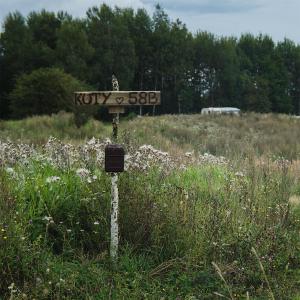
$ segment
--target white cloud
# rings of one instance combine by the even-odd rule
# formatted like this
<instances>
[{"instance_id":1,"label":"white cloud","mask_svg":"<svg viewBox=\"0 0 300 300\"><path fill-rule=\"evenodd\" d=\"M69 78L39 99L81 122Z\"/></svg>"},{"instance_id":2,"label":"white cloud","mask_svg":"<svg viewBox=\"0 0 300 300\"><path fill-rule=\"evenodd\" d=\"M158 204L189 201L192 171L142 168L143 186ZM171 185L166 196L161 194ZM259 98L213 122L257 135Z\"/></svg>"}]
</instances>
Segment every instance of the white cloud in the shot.
<instances>
[{"instance_id":1,"label":"white cloud","mask_svg":"<svg viewBox=\"0 0 300 300\"><path fill-rule=\"evenodd\" d=\"M198 14L217 13L234 13L247 11L258 8L262 5L264 1L254 0L250 1L246 0L195 0L184 1L176 0L162 0L158 3L161 3L162 7L168 10L175 10L183 12L197 12ZM141 0L143 3L148 4L154 5L158 2L154 0Z\"/></svg>"},{"instance_id":2,"label":"white cloud","mask_svg":"<svg viewBox=\"0 0 300 300\"><path fill-rule=\"evenodd\" d=\"M231 35L238 36L244 32L250 32L254 34L263 33L269 34L276 40L281 40L285 37L292 39L300 44L300 33L298 29L300 25L299 10L300 12L300 0L105 0L108 5L113 6L138 8L143 7L147 9L150 14L153 14L154 6L158 1L172 19L181 19L193 33L199 30L206 30L219 35ZM26 16L31 11L45 9L52 11L64 10L77 17L84 17L87 9L93 6L99 6L104 2L97 0L4 0L0 0L0 22L2 23L5 16L10 12L18 10Z\"/></svg>"},{"instance_id":3,"label":"white cloud","mask_svg":"<svg viewBox=\"0 0 300 300\"><path fill-rule=\"evenodd\" d=\"M203 15L199 15L197 12L189 13L185 13L181 15L181 19L186 23L189 29L195 32L198 30L206 30L214 33L218 35L229 35L238 36L242 33L249 32L255 34L261 33L270 35L277 41L282 40L286 37L291 39L298 43L300 42L300 34L298 30L300 24L300 20L298 15L300 10L300 1L296 0L266 0L261 6L254 10L249 10L248 12L227 14L211 13ZM175 10L169 13L172 17L177 14Z\"/></svg>"}]
</instances>

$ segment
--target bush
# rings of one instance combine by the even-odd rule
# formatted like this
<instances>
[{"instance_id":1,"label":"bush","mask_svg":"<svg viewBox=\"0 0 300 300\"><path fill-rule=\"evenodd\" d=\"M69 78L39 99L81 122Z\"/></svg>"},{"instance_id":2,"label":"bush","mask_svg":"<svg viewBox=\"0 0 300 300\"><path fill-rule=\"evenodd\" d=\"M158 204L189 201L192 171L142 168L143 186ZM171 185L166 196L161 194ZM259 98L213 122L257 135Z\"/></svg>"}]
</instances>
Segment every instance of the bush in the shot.
<instances>
[{"instance_id":1,"label":"bush","mask_svg":"<svg viewBox=\"0 0 300 300\"><path fill-rule=\"evenodd\" d=\"M72 76L57 68L43 68L34 71L29 74L23 74L18 78L14 89L10 95L10 106L13 117L18 118L35 115L56 113L62 110L69 111L73 110L73 92L87 89L87 85Z\"/></svg>"}]
</instances>

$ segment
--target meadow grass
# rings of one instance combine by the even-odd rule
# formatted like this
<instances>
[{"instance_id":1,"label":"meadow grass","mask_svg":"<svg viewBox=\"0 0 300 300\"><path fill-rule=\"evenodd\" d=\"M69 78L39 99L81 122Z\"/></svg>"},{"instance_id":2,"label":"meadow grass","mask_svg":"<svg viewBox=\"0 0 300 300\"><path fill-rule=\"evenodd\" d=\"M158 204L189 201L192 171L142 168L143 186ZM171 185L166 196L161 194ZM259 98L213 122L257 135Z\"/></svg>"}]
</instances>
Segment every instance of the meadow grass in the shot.
<instances>
[{"instance_id":1,"label":"meadow grass","mask_svg":"<svg viewBox=\"0 0 300 300\"><path fill-rule=\"evenodd\" d=\"M232 116L175 115L168 115L152 117L135 118L131 120L121 117L120 132L120 141L126 144L131 143L140 145L149 144L157 148L175 155L188 151L207 152L218 156L222 155L235 160L242 160L246 157L253 156L277 157L281 156L291 160L299 160L300 150L300 119L293 116L272 114L263 114L247 113L240 117ZM8 139L22 143L45 144L51 135L65 142L77 143L94 137L102 139L111 136L111 124L90 119L84 126L77 128L72 114L62 113L52 116L39 116L17 121L0 121L0 140Z\"/></svg>"},{"instance_id":2,"label":"meadow grass","mask_svg":"<svg viewBox=\"0 0 300 300\"><path fill-rule=\"evenodd\" d=\"M109 259L110 199L110 176L104 173L101 161L97 154L102 148L94 141L81 145L92 136L87 129L99 129L98 137L108 137L109 127L93 120L80 129L72 128L70 114L1 124L0 165L0 295L5 299L226 299L299 299L300 257L300 191L297 144L299 121L288 117L255 115L250 114L244 118L204 118L200 116L165 116L153 118L136 119L122 123L121 141L125 143L127 151L133 157L140 144L152 144L162 150L170 152L170 156L158 151L143 149L150 152L146 161L134 160L132 168L120 175L119 191L120 197L120 255L117 267L113 268ZM30 133L27 126L46 129L45 123L58 122L57 118L63 118L64 132L49 126L46 132ZM47 135L60 137L63 142L58 141L43 145ZM288 132L292 135L283 140L291 145L292 151L277 141ZM198 156L207 151L219 155L226 155L227 161L213 156ZM19 142L37 143L33 152ZM219 146L210 144L213 136L220 141ZM16 143L3 144L8 137ZM22 127L26 129L21 137L18 129ZM268 136L273 131L278 133L278 137Z\"/></svg>"}]
</instances>

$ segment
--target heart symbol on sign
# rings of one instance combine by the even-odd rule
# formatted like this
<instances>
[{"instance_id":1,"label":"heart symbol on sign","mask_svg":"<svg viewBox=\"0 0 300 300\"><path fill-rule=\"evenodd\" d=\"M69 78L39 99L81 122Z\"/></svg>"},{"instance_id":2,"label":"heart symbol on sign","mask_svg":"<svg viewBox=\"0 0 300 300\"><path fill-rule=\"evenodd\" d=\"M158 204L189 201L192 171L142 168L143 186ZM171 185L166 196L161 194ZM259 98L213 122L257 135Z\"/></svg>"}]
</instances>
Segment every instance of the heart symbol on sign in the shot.
<instances>
[{"instance_id":1,"label":"heart symbol on sign","mask_svg":"<svg viewBox=\"0 0 300 300\"><path fill-rule=\"evenodd\" d=\"M116 101L119 105L124 101L124 97L118 97L117 96Z\"/></svg>"}]
</instances>

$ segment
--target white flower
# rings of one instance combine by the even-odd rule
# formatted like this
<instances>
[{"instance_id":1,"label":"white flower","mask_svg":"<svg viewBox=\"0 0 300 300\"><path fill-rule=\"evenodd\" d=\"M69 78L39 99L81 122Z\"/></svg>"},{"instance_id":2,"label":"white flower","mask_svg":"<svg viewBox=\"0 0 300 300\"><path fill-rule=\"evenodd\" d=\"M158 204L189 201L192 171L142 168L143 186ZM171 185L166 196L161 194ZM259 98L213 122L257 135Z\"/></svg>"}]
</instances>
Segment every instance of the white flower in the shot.
<instances>
[{"instance_id":1,"label":"white flower","mask_svg":"<svg viewBox=\"0 0 300 300\"><path fill-rule=\"evenodd\" d=\"M15 174L15 172L13 168L9 167L7 167L6 170L7 173L11 174Z\"/></svg>"},{"instance_id":2,"label":"white flower","mask_svg":"<svg viewBox=\"0 0 300 300\"><path fill-rule=\"evenodd\" d=\"M80 168L76 170L76 174L81 178L83 179L84 178L89 176L90 175L90 171L88 169L82 168Z\"/></svg>"},{"instance_id":3,"label":"white flower","mask_svg":"<svg viewBox=\"0 0 300 300\"><path fill-rule=\"evenodd\" d=\"M243 177L246 175L242 172L237 172L236 171L235 176L239 177Z\"/></svg>"},{"instance_id":4,"label":"white flower","mask_svg":"<svg viewBox=\"0 0 300 300\"><path fill-rule=\"evenodd\" d=\"M60 177L56 176L50 176L52 177L48 177L46 180L46 183L51 183L56 182L60 180Z\"/></svg>"},{"instance_id":5,"label":"white flower","mask_svg":"<svg viewBox=\"0 0 300 300\"><path fill-rule=\"evenodd\" d=\"M44 220L48 222L54 221L52 220L54 219L50 216L44 216L43 220Z\"/></svg>"},{"instance_id":6,"label":"white flower","mask_svg":"<svg viewBox=\"0 0 300 300\"><path fill-rule=\"evenodd\" d=\"M192 157L193 153L195 152L193 151L191 152L187 152L185 153L185 157L189 158Z\"/></svg>"},{"instance_id":7,"label":"white flower","mask_svg":"<svg viewBox=\"0 0 300 300\"><path fill-rule=\"evenodd\" d=\"M92 146L96 144L96 140L93 136L92 139L91 139L88 141L87 142L88 145Z\"/></svg>"},{"instance_id":8,"label":"white flower","mask_svg":"<svg viewBox=\"0 0 300 300\"><path fill-rule=\"evenodd\" d=\"M95 220L94 225L99 225L99 223L100 222L96 221Z\"/></svg>"}]
</instances>

